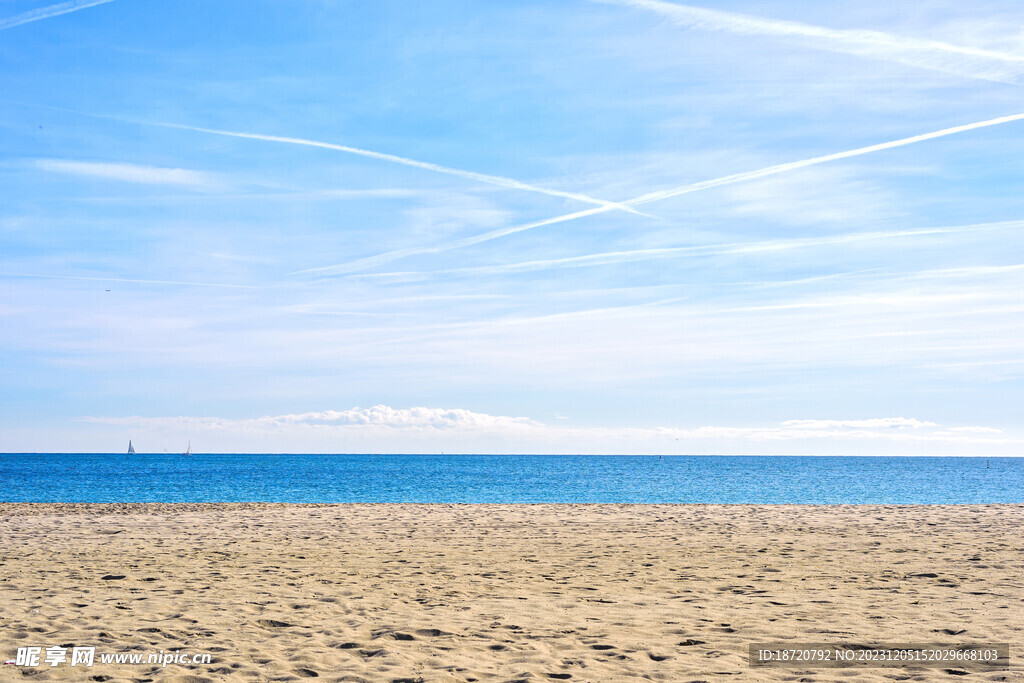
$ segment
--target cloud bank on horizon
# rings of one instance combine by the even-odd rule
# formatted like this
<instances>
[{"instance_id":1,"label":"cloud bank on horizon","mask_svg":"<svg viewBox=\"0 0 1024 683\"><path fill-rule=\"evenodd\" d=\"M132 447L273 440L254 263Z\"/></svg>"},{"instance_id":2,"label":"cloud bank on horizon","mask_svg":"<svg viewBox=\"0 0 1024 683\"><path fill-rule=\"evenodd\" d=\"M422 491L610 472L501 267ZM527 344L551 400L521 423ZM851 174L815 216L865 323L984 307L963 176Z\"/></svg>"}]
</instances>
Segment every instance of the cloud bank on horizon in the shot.
<instances>
[{"instance_id":1,"label":"cloud bank on horizon","mask_svg":"<svg viewBox=\"0 0 1024 683\"><path fill-rule=\"evenodd\" d=\"M925 446L981 447L1020 446L1024 441L1004 437L999 429L975 426L946 427L932 422L903 417L850 420L787 420L779 424L745 427L705 425L693 428L604 426L585 428L550 425L524 417L495 416L466 410L419 407L398 409L380 404L372 407L236 419L209 417L81 417L79 421L93 425L131 428L142 448L148 439L161 444L170 435L187 434L191 439L211 445L245 443L250 452L274 452L284 444L300 444L312 452L372 452L402 443L401 452L440 452L446 444L448 453L622 453L625 444L631 444L631 454L686 454L698 443L705 453L727 454L742 451L754 444L779 443L810 442L821 444L827 454L843 454L848 442L869 443L882 454L894 454ZM495 443L512 450L495 449Z\"/></svg>"},{"instance_id":2,"label":"cloud bank on horizon","mask_svg":"<svg viewBox=\"0 0 1024 683\"><path fill-rule=\"evenodd\" d=\"M206 451L280 451L1020 455L1024 436L1015 407L1024 401L1024 207L1019 160L1023 153L1024 7L1010 0L936 1L925 13L908 1L815 5L788 0L724 0L696 5L660 0L580 0L549 4L363 3L177 3L10 0L1 19L0 198L0 348L8 362L0 376L0 451L117 451L129 437L153 451L176 450L188 435Z\"/></svg>"}]
</instances>

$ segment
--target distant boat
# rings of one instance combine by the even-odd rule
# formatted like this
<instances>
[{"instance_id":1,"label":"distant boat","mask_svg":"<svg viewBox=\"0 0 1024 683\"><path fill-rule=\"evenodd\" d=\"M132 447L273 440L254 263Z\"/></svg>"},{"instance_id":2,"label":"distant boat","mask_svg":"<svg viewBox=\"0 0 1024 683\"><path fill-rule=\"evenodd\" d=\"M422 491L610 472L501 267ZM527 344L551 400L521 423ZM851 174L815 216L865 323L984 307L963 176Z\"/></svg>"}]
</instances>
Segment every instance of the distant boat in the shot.
<instances>
[{"instance_id":1,"label":"distant boat","mask_svg":"<svg viewBox=\"0 0 1024 683\"><path fill-rule=\"evenodd\" d=\"M192 454L190 441L189 440L187 451L181 454L183 456L191 456Z\"/></svg>"},{"instance_id":2,"label":"distant boat","mask_svg":"<svg viewBox=\"0 0 1024 683\"><path fill-rule=\"evenodd\" d=\"M132 444L132 442L130 439L127 454L132 455L130 454L135 454L136 452Z\"/></svg>"}]
</instances>

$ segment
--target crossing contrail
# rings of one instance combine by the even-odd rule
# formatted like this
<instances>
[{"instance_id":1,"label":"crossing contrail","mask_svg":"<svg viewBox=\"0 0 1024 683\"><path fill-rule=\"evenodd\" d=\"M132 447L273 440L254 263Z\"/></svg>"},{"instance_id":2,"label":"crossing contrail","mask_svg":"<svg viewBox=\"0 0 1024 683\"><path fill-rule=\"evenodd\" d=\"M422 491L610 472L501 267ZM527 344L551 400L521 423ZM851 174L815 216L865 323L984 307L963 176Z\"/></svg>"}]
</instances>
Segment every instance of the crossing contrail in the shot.
<instances>
[{"instance_id":1,"label":"crossing contrail","mask_svg":"<svg viewBox=\"0 0 1024 683\"><path fill-rule=\"evenodd\" d=\"M168 123L159 123L154 125L232 137L307 146L338 151L463 178L487 184L565 198L600 206L609 210L619 210L639 214L637 210L624 204L595 198L584 194L562 191L529 184L510 178L479 173L416 160L395 155L343 145L308 139L222 130Z\"/></svg>"},{"instance_id":2,"label":"crossing contrail","mask_svg":"<svg viewBox=\"0 0 1024 683\"><path fill-rule=\"evenodd\" d=\"M900 147L938 138L1024 119L1023 113L953 127L932 132L793 162L769 166L761 169L734 174L664 190L647 193L620 203L630 208L716 187L738 183L809 167L815 165ZM303 270L292 274L318 274L323 275L342 274L361 270L409 256L420 254L437 253L477 244L520 232L570 221L611 211L613 207L600 206L530 223L502 228L440 245L396 250L346 263Z\"/></svg>"},{"instance_id":3,"label":"crossing contrail","mask_svg":"<svg viewBox=\"0 0 1024 683\"><path fill-rule=\"evenodd\" d=\"M113 1L114 0L71 0L71 1L36 9L5 19L0 19L0 30L11 28L16 26L73 12Z\"/></svg>"}]
</instances>

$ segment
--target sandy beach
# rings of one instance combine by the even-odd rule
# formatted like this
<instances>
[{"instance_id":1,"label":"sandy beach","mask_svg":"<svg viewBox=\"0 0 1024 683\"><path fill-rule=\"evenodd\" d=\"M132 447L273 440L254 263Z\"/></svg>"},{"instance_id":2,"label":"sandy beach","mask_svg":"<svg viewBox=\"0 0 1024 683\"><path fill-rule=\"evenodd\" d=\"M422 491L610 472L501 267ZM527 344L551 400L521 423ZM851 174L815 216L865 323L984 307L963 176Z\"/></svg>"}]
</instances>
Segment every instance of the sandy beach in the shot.
<instances>
[{"instance_id":1,"label":"sandy beach","mask_svg":"<svg viewBox=\"0 0 1024 683\"><path fill-rule=\"evenodd\" d=\"M934 506L560 505L0 504L0 643L4 660L15 660L18 647L71 648L95 647L94 665L2 665L1 680L192 681L248 680L411 681L739 681L1024 680L1019 659L1024 640L1024 505ZM748 662L748 644L767 641L869 643L1011 643L1010 668L980 672L965 667L838 669L809 668L753 669ZM210 655L210 663L102 663L101 653Z\"/></svg>"}]
</instances>

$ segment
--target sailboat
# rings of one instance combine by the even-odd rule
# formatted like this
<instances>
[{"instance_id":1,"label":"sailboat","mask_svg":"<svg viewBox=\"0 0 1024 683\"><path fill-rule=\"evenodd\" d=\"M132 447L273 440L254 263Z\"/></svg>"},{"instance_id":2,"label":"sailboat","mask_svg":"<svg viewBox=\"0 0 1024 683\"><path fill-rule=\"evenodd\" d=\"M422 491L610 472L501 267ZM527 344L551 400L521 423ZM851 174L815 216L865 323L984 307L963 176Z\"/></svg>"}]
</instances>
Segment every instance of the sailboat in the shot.
<instances>
[{"instance_id":1,"label":"sailboat","mask_svg":"<svg viewBox=\"0 0 1024 683\"><path fill-rule=\"evenodd\" d=\"M127 454L131 455L136 453L136 452L132 444L132 442L130 439Z\"/></svg>"},{"instance_id":2,"label":"sailboat","mask_svg":"<svg viewBox=\"0 0 1024 683\"><path fill-rule=\"evenodd\" d=\"M192 454L190 441L189 440L187 451L181 454L183 456L191 456Z\"/></svg>"}]
</instances>

